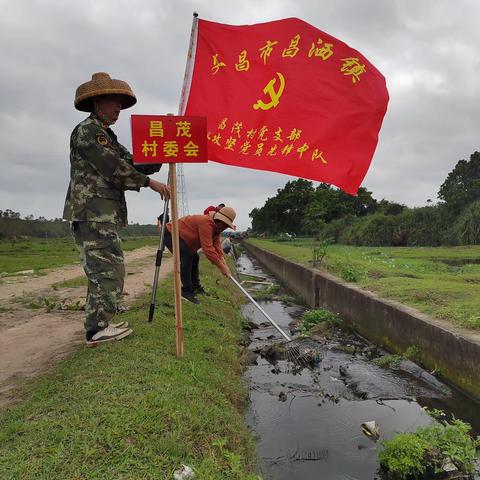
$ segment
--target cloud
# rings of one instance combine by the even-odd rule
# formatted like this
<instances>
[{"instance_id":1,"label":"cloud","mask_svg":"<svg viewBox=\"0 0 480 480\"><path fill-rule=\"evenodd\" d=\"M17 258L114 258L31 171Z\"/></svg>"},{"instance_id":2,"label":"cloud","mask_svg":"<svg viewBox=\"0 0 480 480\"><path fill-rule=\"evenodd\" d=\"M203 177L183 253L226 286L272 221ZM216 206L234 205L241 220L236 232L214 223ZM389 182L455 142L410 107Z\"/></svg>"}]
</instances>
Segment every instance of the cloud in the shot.
<instances>
[{"instance_id":1,"label":"cloud","mask_svg":"<svg viewBox=\"0 0 480 480\"><path fill-rule=\"evenodd\" d=\"M71 130L85 116L73 108L74 90L96 71L105 71L130 83L139 100L135 107L124 113L114 128L123 144L130 148L129 113L177 113L194 9L204 18L224 23L249 24L296 16L341 39L367 56L386 77L391 99L373 162L363 184L376 196L411 205L424 205L427 198L434 199L440 186L457 161L480 149L477 130L480 56L480 32L476 24L480 13L480 4L471 0L434 0L391 2L380 0L267 1L229 2L215 1L91 0L74 1L50 0L24 2L0 0L0 49L2 103L0 109L0 208L52 218L61 216L69 172L69 138ZM185 165L185 178L190 212L199 212L209 205L224 201L237 209L239 227L249 226L248 212L261 205L293 177L208 163L204 165ZM163 205L152 191L128 194L130 221L153 223ZM155 177L165 181L165 169Z\"/></svg>"}]
</instances>

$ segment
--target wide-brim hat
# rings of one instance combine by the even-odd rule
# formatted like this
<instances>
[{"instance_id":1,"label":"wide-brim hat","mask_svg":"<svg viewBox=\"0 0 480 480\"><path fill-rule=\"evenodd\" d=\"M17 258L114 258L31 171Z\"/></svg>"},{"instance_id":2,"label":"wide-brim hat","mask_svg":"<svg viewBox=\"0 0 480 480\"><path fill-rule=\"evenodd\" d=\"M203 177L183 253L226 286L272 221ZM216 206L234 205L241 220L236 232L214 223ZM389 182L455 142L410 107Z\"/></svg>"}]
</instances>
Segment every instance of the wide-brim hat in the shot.
<instances>
[{"instance_id":1,"label":"wide-brim hat","mask_svg":"<svg viewBox=\"0 0 480 480\"><path fill-rule=\"evenodd\" d=\"M80 85L76 91L74 104L76 109L86 112L89 112L93 111L93 98L97 96L112 94L119 95L121 99L122 109L128 108L134 105L137 100L132 90L128 84L121 80L111 78L108 73L102 72L97 72L92 75L92 79L89 81Z\"/></svg>"},{"instance_id":2,"label":"wide-brim hat","mask_svg":"<svg viewBox=\"0 0 480 480\"><path fill-rule=\"evenodd\" d=\"M236 227L233 222L236 216L235 210L230 207L226 206L215 212L213 211L209 212L209 215L215 220L219 220L223 222L227 225L234 230L236 230Z\"/></svg>"}]
</instances>

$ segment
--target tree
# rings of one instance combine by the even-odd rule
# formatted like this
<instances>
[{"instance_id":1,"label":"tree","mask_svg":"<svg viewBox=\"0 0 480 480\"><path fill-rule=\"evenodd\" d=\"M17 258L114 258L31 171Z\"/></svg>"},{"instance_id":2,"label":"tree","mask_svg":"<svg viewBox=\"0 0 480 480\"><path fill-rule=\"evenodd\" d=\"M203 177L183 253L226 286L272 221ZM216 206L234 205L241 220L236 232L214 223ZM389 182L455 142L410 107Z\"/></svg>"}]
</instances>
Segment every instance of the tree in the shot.
<instances>
[{"instance_id":1,"label":"tree","mask_svg":"<svg viewBox=\"0 0 480 480\"><path fill-rule=\"evenodd\" d=\"M397 215L399 214L407 208L405 205L394 202L391 202L385 199L383 199L377 203L377 211L386 215Z\"/></svg>"},{"instance_id":2,"label":"tree","mask_svg":"<svg viewBox=\"0 0 480 480\"><path fill-rule=\"evenodd\" d=\"M302 179L287 182L283 189L278 189L276 196L268 199L263 207L254 209L250 214L253 231L260 233L278 233L282 232L301 233L309 235L318 233L325 224L346 215L363 216L376 211L377 203L370 192L363 187L359 189L357 196L352 196L340 190L322 182L314 189L312 182Z\"/></svg>"},{"instance_id":3,"label":"tree","mask_svg":"<svg viewBox=\"0 0 480 480\"><path fill-rule=\"evenodd\" d=\"M474 201L480 199L480 152L474 152L470 157L470 161L460 160L449 174L444 182L441 186L438 193L438 197L445 202L450 212L454 215L458 214L468 205Z\"/></svg>"},{"instance_id":4,"label":"tree","mask_svg":"<svg viewBox=\"0 0 480 480\"><path fill-rule=\"evenodd\" d=\"M252 227L255 232L261 233L265 232L274 233L286 232L295 233L301 233L303 215L313 196L314 190L312 182L302 179L287 182L283 189L277 189L277 196L267 199L263 208L257 208L252 210L249 215L252 219Z\"/></svg>"},{"instance_id":5,"label":"tree","mask_svg":"<svg viewBox=\"0 0 480 480\"><path fill-rule=\"evenodd\" d=\"M304 213L301 226L301 230L303 234L309 235L313 235L319 233L325 223L324 219L326 215L326 212L323 206L318 201L314 199L307 207Z\"/></svg>"}]
</instances>

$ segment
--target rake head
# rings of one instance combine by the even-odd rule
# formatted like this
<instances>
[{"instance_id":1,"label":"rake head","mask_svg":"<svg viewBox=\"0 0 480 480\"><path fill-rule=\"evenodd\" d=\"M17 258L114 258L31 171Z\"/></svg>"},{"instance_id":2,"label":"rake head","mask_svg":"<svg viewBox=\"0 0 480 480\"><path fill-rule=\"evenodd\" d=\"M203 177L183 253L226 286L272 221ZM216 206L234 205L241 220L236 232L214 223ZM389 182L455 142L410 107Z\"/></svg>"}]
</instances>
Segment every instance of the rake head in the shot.
<instances>
[{"instance_id":1,"label":"rake head","mask_svg":"<svg viewBox=\"0 0 480 480\"><path fill-rule=\"evenodd\" d=\"M295 339L285 343L285 358L290 362L302 365L314 365L320 363L323 357L319 343L309 338L305 337L303 338Z\"/></svg>"}]
</instances>

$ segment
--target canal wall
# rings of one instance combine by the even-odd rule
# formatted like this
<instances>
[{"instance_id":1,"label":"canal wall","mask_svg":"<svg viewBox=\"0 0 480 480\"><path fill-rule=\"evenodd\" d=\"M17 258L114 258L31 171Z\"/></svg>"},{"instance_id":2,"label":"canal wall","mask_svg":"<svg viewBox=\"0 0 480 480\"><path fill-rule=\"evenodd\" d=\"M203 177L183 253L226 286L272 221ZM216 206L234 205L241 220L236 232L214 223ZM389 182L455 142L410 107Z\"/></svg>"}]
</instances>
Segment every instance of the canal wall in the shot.
<instances>
[{"instance_id":1,"label":"canal wall","mask_svg":"<svg viewBox=\"0 0 480 480\"><path fill-rule=\"evenodd\" d=\"M373 293L361 289L327 273L318 271L296 263L244 241L245 248L287 287L301 297L311 307L323 307L335 312L364 337L394 352L403 353L408 347L415 346L419 348L419 359L426 368L438 372L443 378L480 400L480 335L467 332L433 319L411 308L394 301L382 299Z\"/></svg>"}]
</instances>

